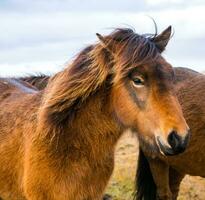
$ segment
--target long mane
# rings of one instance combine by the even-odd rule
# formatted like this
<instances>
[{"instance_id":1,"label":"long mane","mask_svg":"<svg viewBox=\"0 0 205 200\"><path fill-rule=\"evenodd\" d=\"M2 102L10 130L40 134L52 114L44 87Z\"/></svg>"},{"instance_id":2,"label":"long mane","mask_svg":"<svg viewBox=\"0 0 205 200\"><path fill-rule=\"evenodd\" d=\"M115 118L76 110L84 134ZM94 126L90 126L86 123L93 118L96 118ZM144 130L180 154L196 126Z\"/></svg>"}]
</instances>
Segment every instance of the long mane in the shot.
<instances>
[{"instance_id":1,"label":"long mane","mask_svg":"<svg viewBox=\"0 0 205 200\"><path fill-rule=\"evenodd\" d=\"M112 45L112 53L100 43L85 48L76 58L70 66L50 79L44 97L44 106L47 110L49 114L48 118L53 122L61 122L69 116L71 112L77 110L80 106L90 95L95 93L108 79L111 85L115 81L114 76L117 75L117 70L121 74L125 76L130 69L151 59L155 59L159 52L159 51L153 41L153 36L142 35L136 34L132 29L117 29L112 33L104 38ZM117 62L119 57L123 59L119 61L121 63L119 68L114 69L113 64Z\"/></svg>"},{"instance_id":2,"label":"long mane","mask_svg":"<svg viewBox=\"0 0 205 200\"><path fill-rule=\"evenodd\" d=\"M46 89L44 98L45 102L45 105L48 110L50 120L53 122L61 121L65 119L72 113L79 108L82 103L102 85L105 81L108 75L109 71L109 64L107 61L107 56L105 51L99 46L93 47L94 46L89 46L80 53L70 66L63 71L57 74L49 80L48 86Z\"/></svg>"},{"instance_id":3,"label":"long mane","mask_svg":"<svg viewBox=\"0 0 205 200\"><path fill-rule=\"evenodd\" d=\"M111 44L114 40L114 42L119 44L120 48L118 50L118 54L119 54L123 55L124 59L124 65L132 63L143 63L151 59L154 59L157 54L158 52L159 54L159 50L155 44L154 41L157 35L155 34L145 34L141 35L136 33L131 29L127 28L128 29L116 29L114 32L107 36L107 41L108 39Z\"/></svg>"}]
</instances>

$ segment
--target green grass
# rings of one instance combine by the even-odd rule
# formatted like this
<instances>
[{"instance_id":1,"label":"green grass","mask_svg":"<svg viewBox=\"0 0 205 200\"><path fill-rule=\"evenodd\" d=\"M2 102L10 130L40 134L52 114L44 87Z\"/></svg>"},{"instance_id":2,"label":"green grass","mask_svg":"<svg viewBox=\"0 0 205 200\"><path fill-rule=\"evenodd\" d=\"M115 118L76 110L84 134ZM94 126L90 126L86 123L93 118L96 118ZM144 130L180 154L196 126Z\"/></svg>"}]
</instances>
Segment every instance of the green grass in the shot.
<instances>
[{"instance_id":1,"label":"green grass","mask_svg":"<svg viewBox=\"0 0 205 200\"><path fill-rule=\"evenodd\" d=\"M134 192L133 186L134 188L133 181L131 179L125 178L126 179L115 181L113 180L109 185L106 192L107 193L112 195L113 200L129 200L133 198L133 190Z\"/></svg>"}]
</instances>

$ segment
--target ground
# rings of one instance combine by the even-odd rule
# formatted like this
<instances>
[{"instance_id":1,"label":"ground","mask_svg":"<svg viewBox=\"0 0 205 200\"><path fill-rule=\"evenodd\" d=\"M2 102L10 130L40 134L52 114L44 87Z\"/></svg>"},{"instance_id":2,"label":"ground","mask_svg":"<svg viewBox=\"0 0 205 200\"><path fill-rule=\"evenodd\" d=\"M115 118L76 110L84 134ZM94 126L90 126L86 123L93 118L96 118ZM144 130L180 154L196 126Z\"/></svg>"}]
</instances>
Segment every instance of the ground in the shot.
<instances>
[{"instance_id":1,"label":"ground","mask_svg":"<svg viewBox=\"0 0 205 200\"><path fill-rule=\"evenodd\" d=\"M128 132L121 138L117 146L115 161L115 169L112 177L110 183L106 192L113 195L112 196L114 200L131 200L133 192L133 186L136 168L137 160L138 148L138 144L137 140L135 136ZM205 200L205 179L199 178L201 177L196 177L186 176L183 181L180 188L180 192L178 200Z\"/></svg>"}]
</instances>

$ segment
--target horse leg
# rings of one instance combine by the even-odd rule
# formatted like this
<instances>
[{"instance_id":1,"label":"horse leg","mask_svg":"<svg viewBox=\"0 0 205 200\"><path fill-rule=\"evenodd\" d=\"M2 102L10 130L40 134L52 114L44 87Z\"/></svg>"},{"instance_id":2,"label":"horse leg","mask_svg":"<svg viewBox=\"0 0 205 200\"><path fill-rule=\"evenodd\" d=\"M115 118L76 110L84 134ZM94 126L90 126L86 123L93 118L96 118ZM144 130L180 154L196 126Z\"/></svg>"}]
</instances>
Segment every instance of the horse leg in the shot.
<instances>
[{"instance_id":1,"label":"horse leg","mask_svg":"<svg viewBox=\"0 0 205 200\"><path fill-rule=\"evenodd\" d=\"M182 174L177 171L174 169L170 167L169 174L169 179L170 187L172 194L172 200L177 200L178 195L179 191L180 184L185 175L186 174Z\"/></svg>"},{"instance_id":2,"label":"horse leg","mask_svg":"<svg viewBox=\"0 0 205 200\"><path fill-rule=\"evenodd\" d=\"M172 200L172 194L169 185L169 165L168 165L164 162L158 159L149 159L148 161L149 163L153 178L157 188L157 199L162 200Z\"/></svg>"}]
</instances>

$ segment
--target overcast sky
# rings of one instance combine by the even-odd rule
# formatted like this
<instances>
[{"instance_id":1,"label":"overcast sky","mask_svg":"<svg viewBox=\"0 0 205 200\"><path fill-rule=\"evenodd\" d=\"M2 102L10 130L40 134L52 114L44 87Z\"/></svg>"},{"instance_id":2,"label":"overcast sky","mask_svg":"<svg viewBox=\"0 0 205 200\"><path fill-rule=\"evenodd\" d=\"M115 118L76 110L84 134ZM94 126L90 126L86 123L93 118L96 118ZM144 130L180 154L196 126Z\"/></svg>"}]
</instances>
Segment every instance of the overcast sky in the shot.
<instances>
[{"instance_id":1,"label":"overcast sky","mask_svg":"<svg viewBox=\"0 0 205 200\"><path fill-rule=\"evenodd\" d=\"M29 73L39 72L51 74L59 70L77 53L87 45L97 40L95 33L98 32L103 34L108 33L115 27L121 27L130 26L135 28L136 32L141 33L149 32L154 33L154 26L152 21L148 16L154 18L158 25L159 32L166 28L168 25L172 25L174 29L174 35L170 42L164 55L173 66L182 66L191 68L200 71L205 71L205 0L104 0L0 0L0 76L11 75L23 75Z\"/></svg>"}]
</instances>

